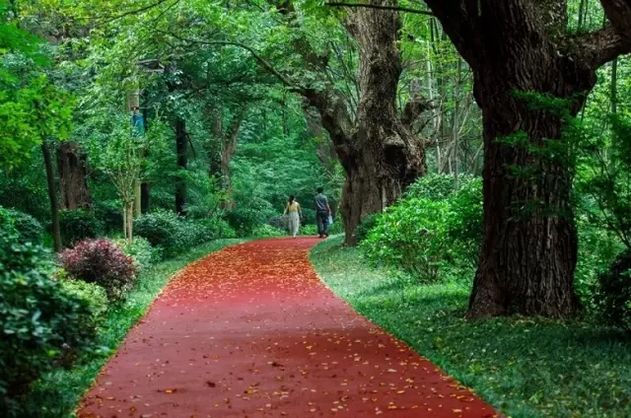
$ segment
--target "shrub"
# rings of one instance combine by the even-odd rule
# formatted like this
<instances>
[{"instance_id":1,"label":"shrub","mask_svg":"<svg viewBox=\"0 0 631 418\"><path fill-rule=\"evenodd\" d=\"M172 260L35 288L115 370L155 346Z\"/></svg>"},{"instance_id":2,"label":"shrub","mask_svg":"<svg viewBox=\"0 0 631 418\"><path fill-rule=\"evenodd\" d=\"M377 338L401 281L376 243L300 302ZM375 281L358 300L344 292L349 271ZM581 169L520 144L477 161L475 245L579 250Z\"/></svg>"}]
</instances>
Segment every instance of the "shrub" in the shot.
<instances>
[{"instance_id":1,"label":"shrub","mask_svg":"<svg viewBox=\"0 0 631 418\"><path fill-rule=\"evenodd\" d=\"M433 281L439 278L439 265L443 259L449 259L448 255L450 250L445 239L446 235L446 221L449 214L449 204L445 202L432 201L427 199L409 198L401 201L396 205L389 208L378 218L375 225L360 246L367 258L374 263L399 268L420 278L425 281Z\"/></svg>"},{"instance_id":2,"label":"shrub","mask_svg":"<svg viewBox=\"0 0 631 418\"><path fill-rule=\"evenodd\" d=\"M300 234L303 235L318 235L317 228L317 226L311 223L300 227Z\"/></svg>"},{"instance_id":3,"label":"shrub","mask_svg":"<svg viewBox=\"0 0 631 418\"><path fill-rule=\"evenodd\" d=\"M461 188L451 194L447 200L450 206L450 213L447 219L447 236L454 247L458 247L458 253L464 255L465 259L473 263L477 263L479 251L483 236L483 208L482 181L478 178L469 178L467 181L462 183Z\"/></svg>"},{"instance_id":4,"label":"shrub","mask_svg":"<svg viewBox=\"0 0 631 418\"><path fill-rule=\"evenodd\" d=\"M128 256L133 258L139 270L140 270L150 267L155 262L160 261L161 257L160 250L152 247L148 240L140 236L136 236L133 240L131 244L125 239L119 239L114 241L117 246Z\"/></svg>"},{"instance_id":5,"label":"shrub","mask_svg":"<svg viewBox=\"0 0 631 418\"><path fill-rule=\"evenodd\" d=\"M64 210L60 211L60 225L63 243L66 247L74 245L77 242L89 238L94 238L102 234L103 230L103 223L96 218L93 212L83 209L78 209L74 210Z\"/></svg>"},{"instance_id":6,"label":"shrub","mask_svg":"<svg viewBox=\"0 0 631 418\"><path fill-rule=\"evenodd\" d=\"M43 373L54 368L59 364L69 365L78 351L90 345L95 333L100 310L98 298L78 296L78 292L51 278L51 266L48 252L41 247L28 243L23 244L18 242L15 235L3 230L0 234L0 323L2 327L0 342L0 392L0 416L23 416L19 405L24 405L23 398L28 391L29 385Z\"/></svg>"},{"instance_id":7,"label":"shrub","mask_svg":"<svg viewBox=\"0 0 631 418\"><path fill-rule=\"evenodd\" d=\"M24 239L15 227L15 223L13 218L9 216L4 216L7 212L0 211L2 214L0 217L0 272L11 271L27 272L34 269L38 269L44 271L52 271L53 266L52 259L49 252L39 245L29 242L24 242Z\"/></svg>"},{"instance_id":8,"label":"shrub","mask_svg":"<svg viewBox=\"0 0 631 418\"><path fill-rule=\"evenodd\" d=\"M5 228L10 228L16 231L20 242L32 242L36 243L42 240L43 234L43 227L35 218L23 212L19 211L0 207L0 227Z\"/></svg>"},{"instance_id":9,"label":"shrub","mask_svg":"<svg viewBox=\"0 0 631 418\"><path fill-rule=\"evenodd\" d=\"M166 255L173 255L181 247L183 230L180 217L175 212L164 210L159 210L151 213L144 214L134 221L134 226L135 234L146 238L152 246L162 248Z\"/></svg>"},{"instance_id":10,"label":"shrub","mask_svg":"<svg viewBox=\"0 0 631 418\"><path fill-rule=\"evenodd\" d=\"M286 232L271 225L264 224L255 228L252 235L258 237L276 237L286 235L288 234Z\"/></svg>"},{"instance_id":11,"label":"shrub","mask_svg":"<svg viewBox=\"0 0 631 418\"><path fill-rule=\"evenodd\" d=\"M210 239L227 238L232 238L236 237L236 233L234 229L224 219L217 217L210 217L212 218L204 219L197 222L202 225L207 235L206 240Z\"/></svg>"},{"instance_id":12,"label":"shrub","mask_svg":"<svg viewBox=\"0 0 631 418\"><path fill-rule=\"evenodd\" d=\"M109 233L115 231L120 231L123 224L123 220L120 201L116 200L96 200L94 203L94 209L93 209L95 217L101 221L105 232Z\"/></svg>"},{"instance_id":13,"label":"shrub","mask_svg":"<svg viewBox=\"0 0 631 418\"><path fill-rule=\"evenodd\" d=\"M105 290L110 300L121 299L134 283L137 269L133 259L122 252L113 242L102 239L96 240L85 240L78 243L74 248L63 251L60 255L60 260L64 268L72 278L79 279L102 286Z\"/></svg>"},{"instance_id":14,"label":"shrub","mask_svg":"<svg viewBox=\"0 0 631 418\"><path fill-rule=\"evenodd\" d=\"M355 234L358 243L362 242L367 236L370 230L376 225L378 217L381 213L374 213L376 214L371 214L364 217L356 229Z\"/></svg>"},{"instance_id":15,"label":"shrub","mask_svg":"<svg viewBox=\"0 0 631 418\"><path fill-rule=\"evenodd\" d=\"M239 237L248 236L252 235L254 230L262 221L260 218L260 214L256 209L247 207L245 208L237 208L226 212L225 217L230 226L231 226Z\"/></svg>"},{"instance_id":16,"label":"shrub","mask_svg":"<svg viewBox=\"0 0 631 418\"><path fill-rule=\"evenodd\" d=\"M429 174L420 178L414 183L408 187L404 196L406 198L416 198L434 200L443 200L449 197L456 189L456 183L454 177L449 175L433 174ZM458 181L466 180L467 177L461 177Z\"/></svg>"},{"instance_id":17,"label":"shrub","mask_svg":"<svg viewBox=\"0 0 631 418\"><path fill-rule=\"evenodd\" d=\"M596 294L596 302L599 307L603 319L609 324L631 331L631 249L627 249L618 256L608 271L599 276L599 285Z\"/></svg>"},{"instance_id":18,"label":"shrub","mask_svg":"<svg viewBox=\"0 0 631 418\"><path fill-rule=\"evenodd\" d=\"M57 279L66 293L78 299L86 302L90 313L89 317L85 318L83 329L92 329L95 333L98 326L102 321L107 310L108 304L107 292L100 286L94 283L89 283L82 280L77 280L69 278L63 269L57 275Z\"/></svg>"},{"instance_id":19,"label":"shrub","mask_svg":"<svg viewBox=\"0 0 631 418\"><path fill-rule=\"evenodd\" d=\"M135 221L135 231L136 235L146 238L153 246L161 249L166 256L171 256L188 249L192 246L220 237L231 237L235 235L234 230L223 220L215 217L201 220L190 220L178 216L175 212L163 210L159 210L148 214L143 215Z\"/></svg>"}]
</instances>

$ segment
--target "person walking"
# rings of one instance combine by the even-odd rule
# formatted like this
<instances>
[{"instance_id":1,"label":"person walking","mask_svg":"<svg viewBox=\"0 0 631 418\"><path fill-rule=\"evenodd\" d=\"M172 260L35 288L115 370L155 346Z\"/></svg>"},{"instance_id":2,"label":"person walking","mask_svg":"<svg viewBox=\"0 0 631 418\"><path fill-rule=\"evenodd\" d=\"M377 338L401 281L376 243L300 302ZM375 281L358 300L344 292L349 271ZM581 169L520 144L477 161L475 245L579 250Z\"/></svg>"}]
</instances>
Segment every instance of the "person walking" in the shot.
<instances>
[{"instance_id":1,"label":"person walking","mask_svg":"<svg viewBox=\"0 0 631 418\"><path fill-rule=\"evenodd\" d=\"M291 235L295 238L298 232L300 225L300 219L302 215L300 204L296 201L294 196L292 194L289 198L283 214L283 216L288 214L288 228Z\"/></svg>"},{"instance_id":2,"label":"person walking","mask_svg":"<svg viewBox=\"0 0 631 418\"><path fill-rule=\"evenodd\" d=\"M331 210L328 201L327 197L323 193L323 188L318 186L317 191L315 198L316 219L319 237L324 238L329 236L328 231L329 218L331 214Z\"/></svg>"}]
</instances>

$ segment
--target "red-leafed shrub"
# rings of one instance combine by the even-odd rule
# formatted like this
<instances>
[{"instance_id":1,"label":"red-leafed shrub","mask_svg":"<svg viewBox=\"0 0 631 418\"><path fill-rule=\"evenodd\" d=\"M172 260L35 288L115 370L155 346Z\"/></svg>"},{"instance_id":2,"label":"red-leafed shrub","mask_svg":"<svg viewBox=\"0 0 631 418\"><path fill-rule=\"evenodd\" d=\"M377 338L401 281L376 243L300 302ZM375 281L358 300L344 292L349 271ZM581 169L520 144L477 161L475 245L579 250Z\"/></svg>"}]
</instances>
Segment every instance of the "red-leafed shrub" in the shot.
<instances>
[{"instance_id":1,"label":"red-leafed shrub","mask_svg":"<svg viewBox=\"0 0 631 418\"><path fill-rule=\"evenodd\" d=\"M121 299L132 286L136 278L137 268L132 258L124 254L121 249L112 242L104 239L85 240L78 243L74 248L63 251L60 256L60 260L64 268L71 277L100 285L105 289L110 300Z\"/></svg>"}]
</instances>

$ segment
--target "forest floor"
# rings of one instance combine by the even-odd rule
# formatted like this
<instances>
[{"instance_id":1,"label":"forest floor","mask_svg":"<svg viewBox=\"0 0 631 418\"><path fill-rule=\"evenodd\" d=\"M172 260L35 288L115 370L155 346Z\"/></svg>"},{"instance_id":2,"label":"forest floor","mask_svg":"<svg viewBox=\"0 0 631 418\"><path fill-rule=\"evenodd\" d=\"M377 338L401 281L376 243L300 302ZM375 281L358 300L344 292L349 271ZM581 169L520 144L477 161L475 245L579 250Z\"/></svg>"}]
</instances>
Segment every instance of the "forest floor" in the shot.
<instances>
[{"instance_id":1,"label":"forest floor","mask_svg":"<svg viewBox=\"0 0 631 418\"><path fill-rule=\"evenodd\" d=\"M79 417L114 416L223 417L318 417L322 416L361 417L381 415L392 417L496 417L493 409L408 347L359 315L321 283L308 259L308 251L319 240L312 238L257 240L227 248L190 265L170 282L144 318L131 331L117 353L104 368L78 410Z\"/></svg>"}]
</instances>

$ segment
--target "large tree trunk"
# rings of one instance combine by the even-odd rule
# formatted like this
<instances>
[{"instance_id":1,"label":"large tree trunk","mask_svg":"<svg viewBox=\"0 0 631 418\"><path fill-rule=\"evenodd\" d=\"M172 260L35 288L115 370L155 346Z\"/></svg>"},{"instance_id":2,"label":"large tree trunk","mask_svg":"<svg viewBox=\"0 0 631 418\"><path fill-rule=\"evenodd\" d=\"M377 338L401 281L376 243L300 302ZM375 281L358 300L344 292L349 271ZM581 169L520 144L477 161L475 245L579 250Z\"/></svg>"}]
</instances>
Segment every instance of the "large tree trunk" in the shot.
<instances>
[{"instance_id":1,"label":"large tree trunk","mask_svg":"<svg viewBox=\"0 0 631 418\"><path fill-rule=\"evenodd\" d=\"M409 127L426 108L420 97L414 97L406 106L401 118L396 110L395 100L401 69L401 57L397 47L399 23L398 11L360 7L351 9L345 25L360 47L360 67L359 74L360 96L356 121L350 110L354 102L351 97L345 96L329 79L323 80L324 87L296 87L276 72L283 82L306 99L307 104L317 109L323 126L328 132L346 176L343 192L341 210L345 228L345 244L352 245L356 243L355 232L357 225L366 215L381 211L395 200L407 186L425 171L423 144L411 135ZM296 52L302 56L307 67L316 72L326 72L329 57L311 49L309 40L299 36L293 41ZM295 11L291 0L272 0L279 12L287 17L290 25L296 26L300 20L295 18ZM369 4L377 6L397 6L398 0L371 0Z\"/></svg>"},{"instance_id":2,"label":"large tree trunk","mask_svg":"<svg viewBox=\"0 0 631 418\"><path fill-rule=\"evenodd\" d=\"M188 140L185 121L181 118L177 116L175 123L176 151L178 172L176 177L175 188L175 202L176 212L181 215L185 215L186 211L186 200L187 194L186 185L186 181L184 177L184 173L187 168L188 162L187 146Z\"/></svg>"},{"instance_id":3,"label":"large tree trunk","mask_svg":"<svg viewBox=\"0 0 631 418\"><path fill-rule=\"evenodd\" d=\"M346 235L345 242L350 245L357 243L354 234L357 226L366 215L381 211L396 200L405 188L425 172L424 150L398 116L395 102L401 69L401 58L397 45L400 22L398 12L365 8L360 8L353 12L348 24L349 30L358 43L360 55L359 72L360 99L357 115L357 130L352 142L354 152L340 156L347 175L342 198L342 209ZM397 5L391 0L372 0L373 5Z\"/></svg>"},{"instance_id":4,"label":"large tree trunk","mask_svg":"<svg viewBox=\"0 0 631 418\"><path fill-rule=\"evenodd\" d=\"M586 95L595 83L595 69L631 45L631 36L618 34L618 30L608 27L597 33L585 35L582 39L565 35L567 19L565 2L505 0L486 1L427 0L460 52L473 69L475 97L483 112L485 152L484 175L484 237L479 265L470 301L469 316L474 317L517 313L561 317L573 314L578 307L573 288L573 277L576 261L577 238L570 201L571 167L563 133L569 115L575 115L584 104ZM619 28L628 28L631 4L624 5L625 0L602 0L603 5L615 3L610 16Z\"/></svg>"},{"instance_id":5,"label":"large tree trunk","mask_svg":"<svg viewBox=\"0 0 631 418\"><path fill-rule=\"evenodd\" d=\"M72 142L63 142L59 144L57 153L61 196L61 208L70 210L79 208L86 209L91 206L91 200L87 182L87 168L86 159L84 154L76 143Z\"/></svg>"}]
</instances>

